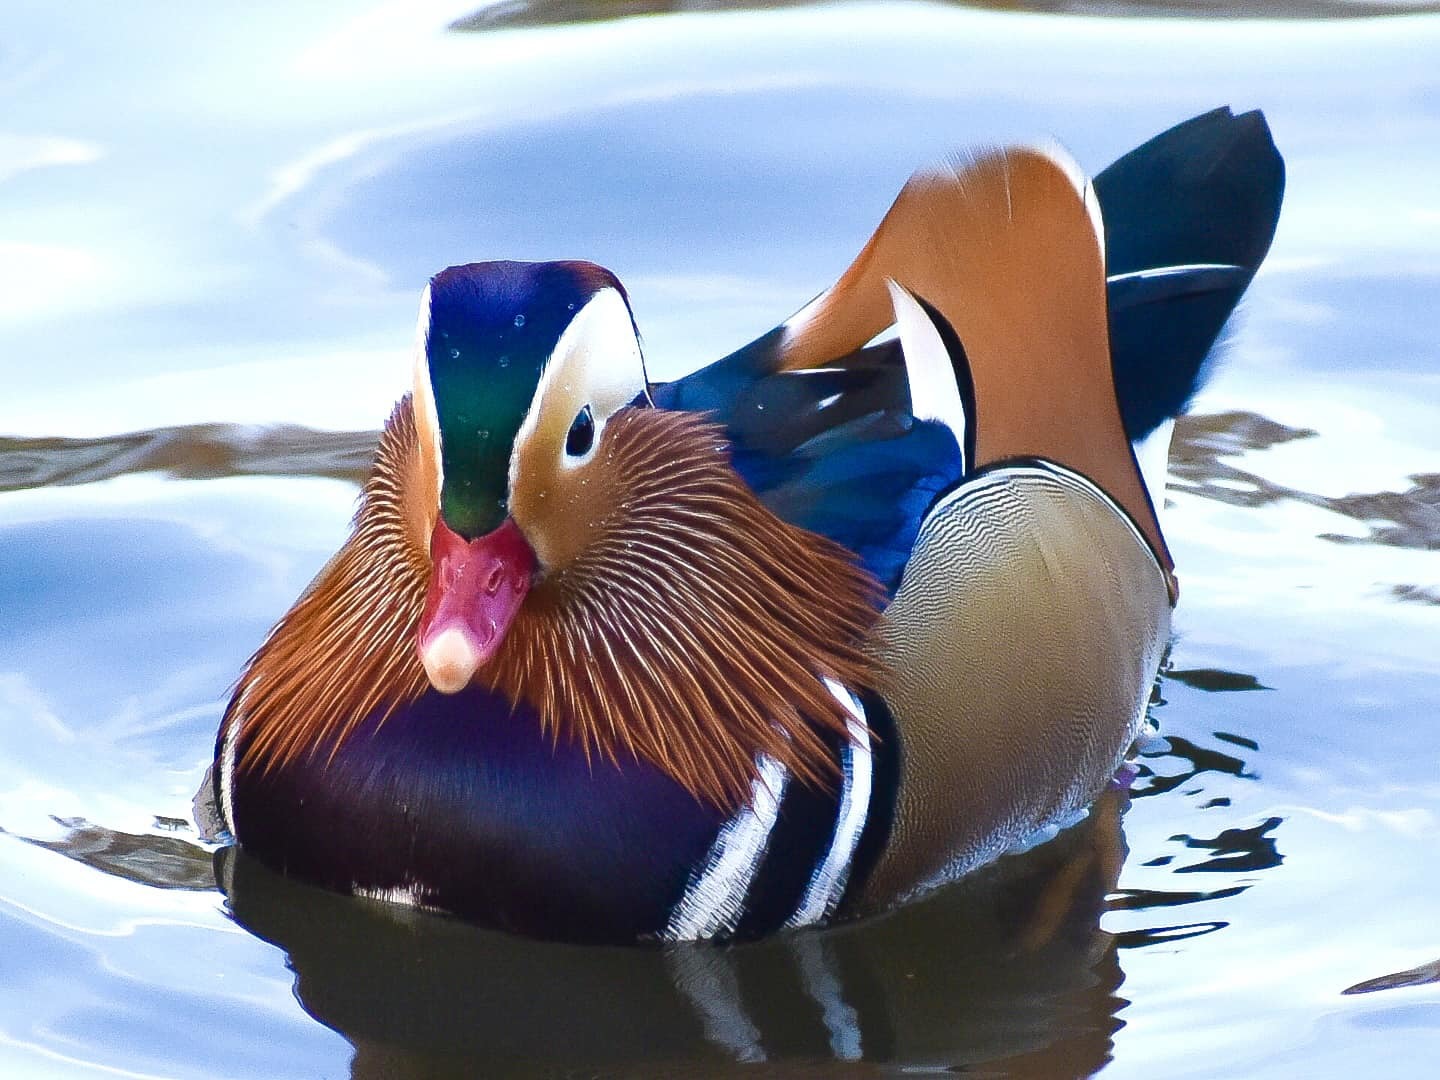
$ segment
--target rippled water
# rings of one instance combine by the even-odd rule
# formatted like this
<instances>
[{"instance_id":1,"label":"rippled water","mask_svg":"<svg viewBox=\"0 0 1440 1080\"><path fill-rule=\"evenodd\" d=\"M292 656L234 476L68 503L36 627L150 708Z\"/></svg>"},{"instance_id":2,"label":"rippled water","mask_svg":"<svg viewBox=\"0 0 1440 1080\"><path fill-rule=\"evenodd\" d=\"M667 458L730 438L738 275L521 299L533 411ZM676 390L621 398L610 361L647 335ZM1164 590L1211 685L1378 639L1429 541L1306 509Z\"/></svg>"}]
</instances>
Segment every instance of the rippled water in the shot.
<instances>
[{"instance_id":1,"label":"rippled water","mask_svg":"<svg viewBox=\"0 0 1440 1080\"><path fill-rule=\"evenodd\" d=\"M556 1068L675 1076L746 1060L830 1076L835 1059L1021 1076L1430 1075L1440 1044L1435 848L1440 776L1440 17L1214 22L1182 17L1200 3L1114 4L1126 19L979 11L949 4L770 6L594 21L594 3L205 6L8 5L0 68L0 1075L10 1076L459 1076ZM1168 124L1219 103L1265 107L1291 173L1282 228L1219 374L1176 440L1168 527L1184 585L1174 644L1132 804L1112 793L1081 828L888 919L736 950L587 949L531 943L298 887L198 840L189 812L229 684L253 646L342 538L375 429L403 388L418 287L438 267L485 257L585 257L611 265L629 285L657 375L674 374L749 338L801 304L845 265L913 166L974 141L1060 136L1091 170ZM1307 15L1426 7L1336 0L1296 6ZM717 6L638 3L625 11Z\"/></svg>"}]
</instances>

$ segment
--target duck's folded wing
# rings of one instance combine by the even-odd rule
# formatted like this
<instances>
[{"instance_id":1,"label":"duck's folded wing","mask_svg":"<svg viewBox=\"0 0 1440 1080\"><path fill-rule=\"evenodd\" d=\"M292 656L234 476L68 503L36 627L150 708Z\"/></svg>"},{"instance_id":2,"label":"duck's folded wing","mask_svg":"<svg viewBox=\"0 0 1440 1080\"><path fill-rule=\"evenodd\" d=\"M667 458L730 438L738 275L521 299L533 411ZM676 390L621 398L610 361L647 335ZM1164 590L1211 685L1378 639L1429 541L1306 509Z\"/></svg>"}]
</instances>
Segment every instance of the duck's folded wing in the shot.
<instances>
[{"instance_id":1,"label":"duck's folded wing","mask_svg":"<svg viewBox=\"0 0 1440 1080\"><path fill-rule=\"evenodd\" d=\"M1168 557L1116 406L1109 363L1102 233L1092 190L1081 175L1070 176L1068 160L1028 151L1006 151L970 162L959 161L912 177L864 249L835 286L786 324L778 344L782 368L770 373L757 370L764 348L732 363L752 367L749 382L731 386L728 406L694 401L723 419L735 445L737 465L764 499L782 488L804 442L793 446L784 432L796 423L821 422L826 407L892 417L887 431L849 421L825 432L831 453L860 451L872 458L900 438L917 442L904 481L932 480L937 470L917 452L928 423L950 435L950 482L968 470L1011 458L1047 458L1092 478L1133 517L1168 570ZM897 389L873 363L859 368L853 386L837 388L840 373L855 370L827 359L848 356L877 333L898 322L907 367L920 355L950 367L941 380L905 373L905 408L896 407ZM978 422L964 433L970 460L942 417L949 409L925 398L944 382L965 384ZM816 367L828 382L807 410L785 396L786 409L776 412L761 387L803 387ZM863 470L855 481L831 471L822 475L841 484L835 500L875 491L877 485ZM1078 232L1086 242L1055 249L1050 237ZM928 340L904 345L906 324L928 330ZM694 408L683 394L658 404ZM1072 293L1052 288L1056 277L1074 284ZM921 518L906 518L912 542ZM863 430L866 437L846 439L844 433ZM1054 302L1036 304L1037 290ZM776 512L793 511L791 499Z\"/></svg>"},{"instance_id":2,"label":"duck's folded wing","mask_svg":"<svg viewBox=\"0 0 1440 1080\"><path fill-rule=\"evenodd\" d=\"M654 399L662 407L712 412L727 428L736 469L772 512L788 522L821 534L851 550L888 591L893 594L927 509L964 474L961 452L951 431L942 424L916 419L911 411L905 369L896 343L854 353L825 368L789 372L755 369L716 394L717 383L730 380L682 380L654 389Z\"/></svg>"},{"instance_id":3,"label":"duck's folded wing","mask_svg":"<svg viewBox=\"0 0 1440 1080\"><path fill-rule=\"evenodd\" d=\"M941 351L971 390L964 431L973 427L976 469L930 510L880 631L879 653L889 674L881 689L904 748L889 844L862 887L857 908L876 911L968 872L1004 851L1072 821L1104 789L1137 732L1169 629L1172 586L1164 543L1140 478L1111 388L1102 234L1090 184L1062 152L1021 148L999 151L955 166L949 181L922 178L963 238L951 257L919 259L902 282L920 309L908 333L901 297L894 298L917 411L956 415L940 398L945 387L926 366Z\"/></svg>"}]
</instances>

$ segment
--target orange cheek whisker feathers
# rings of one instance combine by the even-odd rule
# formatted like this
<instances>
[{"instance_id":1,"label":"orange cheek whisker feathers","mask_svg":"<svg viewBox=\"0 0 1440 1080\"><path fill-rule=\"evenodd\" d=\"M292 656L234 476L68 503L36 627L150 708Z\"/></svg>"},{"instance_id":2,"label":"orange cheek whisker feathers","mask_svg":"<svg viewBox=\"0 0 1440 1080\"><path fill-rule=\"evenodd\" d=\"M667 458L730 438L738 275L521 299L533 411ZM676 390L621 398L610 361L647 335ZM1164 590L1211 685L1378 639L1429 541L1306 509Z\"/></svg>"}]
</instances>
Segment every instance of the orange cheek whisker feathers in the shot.
<instances>
[{"instance_id":1,"label":"orange cheek whisker feathers","mask_svg":"<svg viewBox=\"0 0 1440 1080\"><path fill-rule=\"evenodd\" d=\"M372 475L365 484L352 536L265 640L243 673L226 724L243 724L237 768L267 771L327 747L332 755L354 727L377 709L388 713L419 696L427 685L413 646L428 574L428 556L415 542L423 532L407 502L407 492L417 486L416 435L408 396L397 405L381 438Z\"/></svg>"}]
</instances>

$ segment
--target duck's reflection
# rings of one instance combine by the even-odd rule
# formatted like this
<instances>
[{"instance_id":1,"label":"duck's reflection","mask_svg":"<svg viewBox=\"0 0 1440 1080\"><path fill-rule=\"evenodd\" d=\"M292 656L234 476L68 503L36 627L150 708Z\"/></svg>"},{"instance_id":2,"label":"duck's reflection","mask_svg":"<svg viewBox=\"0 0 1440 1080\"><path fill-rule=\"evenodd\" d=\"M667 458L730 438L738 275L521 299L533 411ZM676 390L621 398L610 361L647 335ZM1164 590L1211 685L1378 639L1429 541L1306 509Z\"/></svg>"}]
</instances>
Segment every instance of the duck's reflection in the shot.
<instances>
[{"instance_id":1,"label":"duck's reflection","mask_svg":"<svg viewBox=\"0 0 1440 1080\"><path fill-rule=\"evenodd\" d=\"M1009 858L926 901L879 920L739 947L587 948L526 941L390 905L357 901L290 882L231 848L217 853L217 874L239 924L288 951L299 1000L315 1018L345 1035L356 1047L355 1076L474 1075L478 1066L639 1070L667 1074L737 1061L804 1063L863 1061L942 1068L986 1063L1004 1075L1086 1076L1109 1059L1122 979L1114 937L1099 928L1099 918L1123 862L1122 792L1104 795L1085 822L1031 853Z\"/></svg>"}]
</instances>

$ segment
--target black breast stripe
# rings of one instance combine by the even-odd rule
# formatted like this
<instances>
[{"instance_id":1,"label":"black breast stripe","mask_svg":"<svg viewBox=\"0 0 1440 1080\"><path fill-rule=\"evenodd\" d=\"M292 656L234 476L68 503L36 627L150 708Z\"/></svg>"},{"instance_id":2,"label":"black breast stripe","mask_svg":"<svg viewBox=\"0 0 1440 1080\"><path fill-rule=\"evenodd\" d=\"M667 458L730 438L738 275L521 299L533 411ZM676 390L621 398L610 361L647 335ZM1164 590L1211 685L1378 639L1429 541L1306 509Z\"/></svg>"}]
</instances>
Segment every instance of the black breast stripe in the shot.
<instances>
[{"instance_id":1,"label":"black breast stripe","mask_svg":"<svg viewBox=\"0 0 1440 1080\"><path fill-rule=\"evenodd\" d=\"M889 708L879 693L866 689L857 692L871 736L872 781L869 812L852 860L844 892L835 913L843 918L850 903L860 892L889 840L894 819L903 750L899 733Z\"/></svg>"},{"instance_id":2,"label":"black breast stripe","mask_svg":"<svg viewBox=\"0 0 1440 1080\"><path fill-rule=\"evenodd\" d=\"M746 899L746 912L736 929L736 937L753 938L768 934L784 925L798 907L815 869L826 856L835 830L839 791L835 789L818 789L810 785L792 782L787 786L766 854ZM838 735L826 739L831 753L838 755L840 747Z\"/></svg>"}]
</instances>

